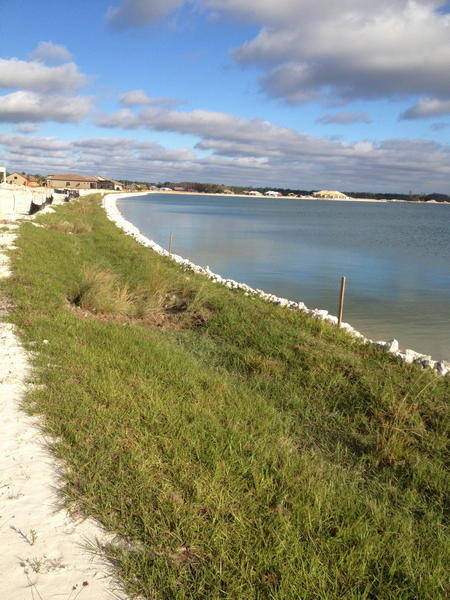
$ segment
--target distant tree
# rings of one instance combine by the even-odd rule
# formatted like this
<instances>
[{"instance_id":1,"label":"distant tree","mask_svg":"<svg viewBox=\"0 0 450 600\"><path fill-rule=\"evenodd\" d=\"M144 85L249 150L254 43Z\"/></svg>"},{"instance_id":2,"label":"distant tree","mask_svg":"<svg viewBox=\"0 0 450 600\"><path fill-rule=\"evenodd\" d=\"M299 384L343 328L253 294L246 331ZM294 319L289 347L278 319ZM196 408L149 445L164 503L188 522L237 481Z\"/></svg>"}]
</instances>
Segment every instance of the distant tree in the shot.
<instances>
[{"instance_id":1,"label":"distant tree","mask_svg":"<svg viewBox=\"0 0 450 600\"><path fill-rule=\"evenodd\" d=\"M35 177L37 181L40 186L45 186L46 184L46 177L39 174L34 174L33 177Z\"/></svg>"},{"instance_id":2,"label":"distant tree","mask_svg":"<svg viewBox=\"0 0 450 600\"><path fill-rule=\"evenodd\" d=\"M446 202L450 202L450 196L445 194L437 193L433 193L425 196L424 196L423 200L426 201Z\"/></svg>"}]
</instances>

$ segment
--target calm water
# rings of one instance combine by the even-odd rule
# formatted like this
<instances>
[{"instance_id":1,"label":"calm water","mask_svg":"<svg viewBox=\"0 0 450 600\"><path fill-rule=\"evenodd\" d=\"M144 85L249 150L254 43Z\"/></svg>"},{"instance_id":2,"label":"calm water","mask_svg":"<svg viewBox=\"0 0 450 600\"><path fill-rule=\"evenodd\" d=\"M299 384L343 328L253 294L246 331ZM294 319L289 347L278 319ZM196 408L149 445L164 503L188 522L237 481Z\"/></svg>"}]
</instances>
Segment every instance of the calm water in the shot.
<instances>
[{"instance_id":1,"label":"calm water","mask_svg":"<svg viewBox=\"0 0 450 600\"><path fill-rule=\"evenodd\" d=\"M376 339L397 338L403 348L409 347L438 359L450 360L450 205L441 205L316 201L306 200L149 194L119 201L119 207L124 217L134 224L148 237L168 249L170 231L173 231L173 251L220 274L293 300L302 301L310 308L324 308L336 316L341 275L347 276L344 312L344 319L367 336Z\"/></svg>"}]
</instances>

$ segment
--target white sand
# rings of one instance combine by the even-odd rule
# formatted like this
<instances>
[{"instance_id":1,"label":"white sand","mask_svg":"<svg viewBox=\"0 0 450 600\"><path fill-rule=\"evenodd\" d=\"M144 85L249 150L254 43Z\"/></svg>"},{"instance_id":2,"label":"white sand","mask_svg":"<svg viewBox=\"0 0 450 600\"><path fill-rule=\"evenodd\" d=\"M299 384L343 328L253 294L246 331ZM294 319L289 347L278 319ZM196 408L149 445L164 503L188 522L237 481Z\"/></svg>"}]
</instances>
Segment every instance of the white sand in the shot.
<instances>
[{"instance_id":1,"label":"white sand","mask_svg":"<svg viewBox=\"0 0 450 600\"><path fill-rule=\"evenodd\" d=\"M23 349L12 325L4 321L6 307L0 298L0 600L49 600L54 599L79 600L127 599L110 574L111 567L101 555L88 549L88 544L104 543L113 540L113 536L105 532L92 520L74 520L62 506L59 492L61 467L49 451L40 429L39 418L29 416L19 408L27 388L26 382L30 369L27 353ZM14 244L14 226L11 222L7 232L0 232L0 277L9 276L8 260L3 251ZM26 214L29 207L28 194L23 194L16 200L15 217ZM13 216L9 210L8 217L13 221Z\"/></svg>"}]
</instances>

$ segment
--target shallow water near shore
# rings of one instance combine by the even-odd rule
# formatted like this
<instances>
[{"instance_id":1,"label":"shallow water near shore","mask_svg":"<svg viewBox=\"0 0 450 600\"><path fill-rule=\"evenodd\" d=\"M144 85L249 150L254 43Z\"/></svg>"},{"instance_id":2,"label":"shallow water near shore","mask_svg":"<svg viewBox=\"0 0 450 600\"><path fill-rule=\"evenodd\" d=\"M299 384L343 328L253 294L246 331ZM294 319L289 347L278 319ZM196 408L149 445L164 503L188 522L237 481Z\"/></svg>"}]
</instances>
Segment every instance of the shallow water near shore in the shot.
<instances>
[{"instance_id":1,"label":"shallow water near shore","mask_svg":"<svg viewBox=\"0 0 450 600\"><path fill-rule=\"evenodd\" d=\"M173 231L173 251L222 275L292 300L303 301L310 308L323 308L336 315L338 311L340 276L347 276L344 311L344 319L372 340L398 338L401 348L410 348L438 359L450 360L450 206L398 203L376 203L188 195L151 194L119 200L118 206L124 217L133 223L148 237L168 249L170 232Z\"/></svg>"}]
</instances>

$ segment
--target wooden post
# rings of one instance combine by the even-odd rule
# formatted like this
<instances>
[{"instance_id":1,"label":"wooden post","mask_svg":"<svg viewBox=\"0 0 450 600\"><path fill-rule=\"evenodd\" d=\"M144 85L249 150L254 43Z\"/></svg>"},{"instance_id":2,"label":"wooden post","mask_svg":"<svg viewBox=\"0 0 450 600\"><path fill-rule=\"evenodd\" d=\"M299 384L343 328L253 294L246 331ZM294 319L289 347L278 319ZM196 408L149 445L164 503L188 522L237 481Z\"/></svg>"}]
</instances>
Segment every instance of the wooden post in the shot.
<instances>
[{"instance_id":1,"label":"wooden post","mask_svg":"<svg viewBox=\"0 0 450 600\"><path fill-rule=\"evenodd\" d=\"M341 279L340 301L339 304L338 323L338 327L340 328L342 320L343 307L344 299L344 294L345 288L346 278L344 275Z\"/></svg>"},{"instance_id":2,"label":"wooden post","mask_svg":"<svg viewBox=\"0 0 450 600\"><path fill-rule=\"evenodd\" d=\"M169 257L171 254L172 246L173 234L174 233L170 232L169 250Z\"/></svg>"}]
</instances>

